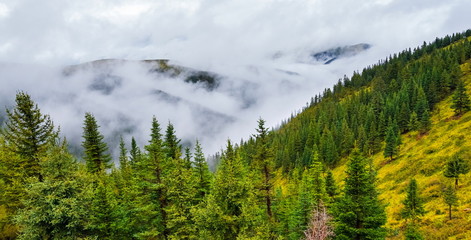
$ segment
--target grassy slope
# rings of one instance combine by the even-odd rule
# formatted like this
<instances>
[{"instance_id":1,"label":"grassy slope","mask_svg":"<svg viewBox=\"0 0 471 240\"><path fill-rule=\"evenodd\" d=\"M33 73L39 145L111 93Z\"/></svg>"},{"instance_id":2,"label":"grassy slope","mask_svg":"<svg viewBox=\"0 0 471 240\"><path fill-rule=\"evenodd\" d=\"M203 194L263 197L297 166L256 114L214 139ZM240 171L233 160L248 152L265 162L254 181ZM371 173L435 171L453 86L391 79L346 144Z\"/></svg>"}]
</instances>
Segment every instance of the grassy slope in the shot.
<instances>
[{"instance_id":1,"label":"grassy slope","mask_svg":"<svg viewBox=\"0 0 471 240\"><path fill-rule=\"evenodd\" d=\"M388 220L387 226L390 231L390 239L403 239L402 232L404 221L400 219L400 212L403 206L402 202L405 197L405 190L411 178L415 178L418 182L420 193L425 202L425 208L427 212L420 221L421 229L427 239L471 239L471 173L461 176L458 192L459 206L453 208L453 220L448 220L447 209L442 196L442 189L445 185L454 183L452 179L443 177L444 163L455 153L463 150L467 151L466 158L469 162L471 154L471 111L459 118L453 117L454 113L451 107L451 96L438 104L432 116L433 127L428 134L423 136L413 132L402 135L402 143L399 156L391 162L383 157L382 151L371 158L378 172L378 188L380 192L380 198L386 205ZM471 61L462 65L463 79L467 85L468 92L471 96ZM340 165L334 172L336 177L339 181L345 177L345 165Z\"/></svg>"}]
</instances>

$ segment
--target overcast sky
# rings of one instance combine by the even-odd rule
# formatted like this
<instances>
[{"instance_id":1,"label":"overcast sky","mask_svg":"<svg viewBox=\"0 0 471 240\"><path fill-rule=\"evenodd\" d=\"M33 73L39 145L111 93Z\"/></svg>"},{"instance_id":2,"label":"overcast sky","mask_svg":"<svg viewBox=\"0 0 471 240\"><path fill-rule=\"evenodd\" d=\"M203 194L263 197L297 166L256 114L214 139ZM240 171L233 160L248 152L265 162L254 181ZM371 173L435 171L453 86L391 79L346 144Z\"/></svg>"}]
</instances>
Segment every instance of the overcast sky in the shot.
<instances>
[{"instance_id":1,"label":"overcast sky","mask_svg":"<svg viewBox=\"0 0 471 240\"><path fill-rule=\"evenodd\" d=\"M156 115L164 126L170 120L176 125L177 133L189 139L201 138L200 126L193 121L194 113L189 113L188 106L160 105L156 111L146 105L156 102L140 93L145 89L155 88L236 119L216 137L212 136L202 140L208 152L217 151L224 143L224 139L231 138L235 141L254 133L258 117L266 118L269 126L274 126L300 108L315 94L330 86L345 74L348 75L393 53L431 41L438 37L471 28L471 1L467 0L295 0L82 0L0 0L0 62L18 63L29 67L3 67L0 72L1 101L11 101L19 89L28 91L63 130L71 138L79 138L84 111L96 112L106 135L111 133L115 119L125 113L132 115L131 122L138 124L140 142L144 145L152 114ZM82 75L66 82L53 69L62 66L109 58L134 60L147 59L170 59L176 64L219 73L228 78L218 91L210 92L161 78L157 84L138 66L126 66L119 73L133 88L124 89L116 95L98 97L95 93L88 93L87 87L93 77ZM336 61L329 65L305 63L309 53L357 43L370 43L373 48L357 56ZM248 108L239 101L254 98L253 106ZM298 74L290 76L278 70L294 72ZM65 100L59 96L81 96ZM143 106L137 111L136 104ZM274 55L283 56L274 60Z\"/></svg>"}]
</instances>

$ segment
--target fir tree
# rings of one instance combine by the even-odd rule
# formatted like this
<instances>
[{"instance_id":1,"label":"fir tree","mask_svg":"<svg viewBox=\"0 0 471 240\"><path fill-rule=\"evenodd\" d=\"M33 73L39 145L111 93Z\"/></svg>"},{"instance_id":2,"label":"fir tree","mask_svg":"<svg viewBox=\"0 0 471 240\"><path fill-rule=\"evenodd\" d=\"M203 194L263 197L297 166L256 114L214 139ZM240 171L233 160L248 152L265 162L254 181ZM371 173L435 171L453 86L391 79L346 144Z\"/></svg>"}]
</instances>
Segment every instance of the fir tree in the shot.
<instances>
[{"instance_id":1,"label":"fir tree","mask_svg":"<svg viewBox=\"0 0 471 240\"><path fill-rule=\"evenodd\" d=\"M392 161L394 156L398 156L399 136L400 138L399 133L394 129L397 129L393 125L395 124L390 124L390 126L388 126L385 141L384 157L388 158Z\"/></svg>"},{"instance_id":2,"label":"fir tree","mask_svg":"<svg viewBox=\"0 0 471 240\"><path fill-rule=\"evenodd\" d=\"M471 108L471 102L469 96L466 91L466 88L464 83L461 79L457 84L455 91L452 98L453 102L451 108L454 109L456 117L457 116L461 115L464 113L470 110Z\"/></svg>"},{"instance_id":3,"label":"fir tree","mask_svg":"<svg viewBox=\"0 0 471 240\"><path fill-rule=\"evenodd\" d=\"M424 239L423 236L419 230L417 224L412 222L407 224L404 235L406 240L422 240Z\"/></svg>"},{"instance_id":4,"label":"fir tree","mask_svg":"<svg viewBox=\"0 0 471 240\"><path fill-rule=\"evenodd\" d=\"M119 157L120 167L121 171L126 172L130 171L129 170L129 162L127 154L127 150L123 139L121 136L119 146Z\"/></svg>"},{"instance_id":5,"label":"fir tree","mask_svg":"<svg viewBox=\"0 0 471 240\"><path fill-rule=\"evenodd\" d=\"M268 130L265 126L265 122L261 117L258 121L258 127L256 130L258 134L255 136L257 141L257 146L255 155L253 161L253 165L255 166L260 177L260 186L258 187L260 190L260 196L265 203L266 214L271 221L272 217L272 191L273 187L272 178L272 173L273 169L272 162L273 155L271 150L268 144Z\"/></svg>"},{"instance_id":6,"label":"fir tree","mask_svg":"<svg viewBox=\"0 0 471 240\"><path fill-rule=\"evenodd\" d=\"M468 163L462 158L460 154L456 154L452 156L452 157L448 162L447 160L446 167L444 172L444 176L448 178L454 178L455 180L455 188L458 188L459 177L461 174L465 174L469 172L470 171L470 167Z\"/></svg>"},{"instance_id":7,"label":"fir tree","mask_svg":"<svg viewBox=\"0 0 471 240\"><path fill-rule=\"evenodd\" d=\"M164 143L166 156L170 158L175 159L181 155L181 149L180 142L181 140L177 138L175 132L173 124L169 123L166 130L165 135Z\"/></svg>"},{"instance_id":8,"label":"fir tree","mask_svg":"<svg viewBox=\"0 0 471 240\"><path fill-rule=\"evenodd\" d=\"M108 148L105 142L103 141L104 137L100 133L98 128L99 128L94 116L90 113L86 113L84 122L83 133L82 137L83 137L82 147L84 148L84 159L86 163L88 171L92 173L103 173L106 169L110 167L111 156L107 152Z\"/></svg>"},{"instance_id":9,"label":"fir tree","mask_svg":"<svg viewBox=\"0 0 471 240\"><path fill-rule=\"evenodd\" d=\"M420 197L418 191L417 183L415 179L412 179L408 185L406 198L403 202L404 206L404 208L401 212L401 214L403 218L412 220L412 222L415 222L419 217L424 215L425 211L423 207L423 201Z\"/></svg>"},{"instance_id":10,"label":"fir tree","mask_svg":"<svg viewBox=\"0 0 471 240\"><path fill-rule=\"evenodd\" d=\"M87 185L78 171L78 167L73 157L68 153L65 145L50 148L44 157L40 161L41 173L44 178L42 182L37 182L33 183L27 187L27 196L24 202L24 208L20 210L16 217L16 221L21 227L18 239L72 239L84 237L87 232L85 228L88 211L84 203L87 199L84 194Z\"/></svg>"},{"instance_id":11,"label":"fir tree","mask_svg":"<svg viewBox=\"0 0 471 240\"><path fill-rule=\"evenodd\" d=\"M133 136L131 142L130 157L130 161L133 162L137 160L138 156L139 154L140 156L140 150L138 146L137 145L136 141L134 137Z\"/></svg>"},{"instance_id":12,"label":"fir tree","mask_svg":"<svg viewBox=\"0 0 471 240\"><path fill-rule=\"evenodd\" d=\"M193 171L196 178L197 195L196 196L197 200L200 201L205 197L205 195L209 193L212 176L205 158L200 144L198 140L197 139L195 147L194 160L194 165Z\"/></svg>"},{"instance_id":13,"label":"fir tree","mask_svg":"<svg viewBox=\"0 0 471 240\"><path fill-rule=\"evenodd\" d=\"M418 117L415 111L411 113L408 125L408 129L412 131L414 131L419 129L419 122Z\"/></svg>"},{"instance_id":14,"label":"fir tree","mask_svg":"<svg viewBox=\"0 0 471 240\"><path fill-rule=\"evenodd\" d=\"M338 190L331 170L329 170L331 169L327 170L327 174L325 178L326 192L327 193L329 197L333 199L338 194Z\"/></svg>"},{"instance_id":15,"label":"fir tree","mask_svg":"<svg viewBox=\"0 0 471 240\"><path fill-rule=\"evenodd\" d=\"M378 199L378 194L375 188L374 183L375 179L366 163L366 159L361 156L358 149L354 149L350 157L350 160L347 166L347 176L345 180L345 185L342 196L334 206L334 217L336 224L335 232L336 234L336 239L384 239L386 232L383 226L386 222L386 216L383 207Z\"/></svg>"},{"instance_id":16,"label":"fir tree","mask_svg":"<svg viewBox=\"0 0 471 240\"><path fill-rule=\"evenodd\" d=\"M452 186L448 186L444 189L443 196L444 200L447 205L448 205L449 218L451 221L452 217L452 207L457 205L458 201L458 197L457 196L456 191Z\"/></svg>"},{"instance_id":17,"label":"fir tree","mask_svg":"<svg viewBox=\"0 0 471 240\"><path fill-rule=\"evenodd\" d=\"M53 143L56 139L58 134L54 129L53 123L50 119L49 115L43 115L38 107L27 93L21 92L16 94L16 107L12 110L6 110L8 118L3 133L8 147L12 151L20 156L23 162L17 164L23 168L18 170L25 174L25 177L37 176L41 182L42 178L39 167L40 164L39 159L46 151L46 147L49 143Z\"/></svg>"},{"instance_id":18,"label":"fir tree","mask_svg":"<svg viewBox=\"0 0 471 240\"><path fill-rule=\"evenodd\" d=\"M138 230L136 236L143 239L165 239L169 234L166 228L166 220L167 218L165 210L164 210L168 203L166 188L164 180L166 174L165 169L170 165L164 153L162 137L160 125L154 115L152 122L149 144L144 147L147 153L138 158L136 165L137 170L135 170L134 185L136 189L136 195L135 199L136 213L140 217L133 219L133 224Z\"/></svg>"}]
</instances>

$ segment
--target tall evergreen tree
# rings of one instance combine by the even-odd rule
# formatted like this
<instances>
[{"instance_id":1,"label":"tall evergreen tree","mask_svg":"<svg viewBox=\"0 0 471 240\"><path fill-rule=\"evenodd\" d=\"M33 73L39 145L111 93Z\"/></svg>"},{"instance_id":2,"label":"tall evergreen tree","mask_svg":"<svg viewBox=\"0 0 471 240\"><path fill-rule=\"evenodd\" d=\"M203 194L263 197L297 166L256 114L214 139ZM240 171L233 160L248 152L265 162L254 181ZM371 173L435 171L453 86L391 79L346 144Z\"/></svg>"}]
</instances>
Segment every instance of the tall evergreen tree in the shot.
<instances>
[{"instance_id":1,"label":"tall evergreen tree","mask_svg":"<svg viewBox=\"0 0 471 240\"><path fill-rule=\"evenodd\" d=\"M16 94L16 107L12 110L6 109L8 118L3 132L7 145L10 149L12 151L20 156L23 162L17 164L24 169L17 169L26 175L24 177L30 177L34 176L42 180L39 167L40 164L39 159L41 155L45 153L48 143L53 143L59 133L54 130L53 122L50 119L49 115L44 115L26 92L20 92Z\"/></svg>"},{"instance_id":2,"label":"tall evergreen tree","mask_svg":"<svg viewBox=\"0 0 471 240\"><path fill-rule=\"evenodd\" d=\"M353 239L357 240L368 239L384 239L386 234L385 228L383 226L386 222L386 216L383 207L379 201L377 192L374 184L375 178L367 164L365 158L361 156L358 149L354 149L350 157L347 167L347 176L345 180L345 184L343 194L334 206L334 220L336 223L335 234L336 232L336 239Z\"/></svg>"},{"instance_id":3,"label":"tall evergreen tree","mask_svg":"<svg viewBox=\"0 0 471 240\"><path fill-rule=\"evenodd\" d=\"M211 240L222 239L236 239L239 237L251 235L251 231L258 231L266 236L266 229L263 222L259 218L264 215L259 205L255 202L251 185L248 178L248 172L241 159L238 153L233 147L229 140L225 151L211 187L211 192L207 196L205 200L206 206L194 211L197 225L199 229L200 239L207 239Z\"/></svg>"},{"instance_id":4,"label":"tall evergreen tree","mask_svg":"<svg viewBox=\"0 0 471 240\"><path fill-rule=\"evenodd\" d=\"M165 152L167 156L173 159L175 159L180 156L181 156L181 147L180 142L181 140L177 138L175 132L173 124L172 125L169 121L165 134L164 143L165 148Z\"/></svg>"},{"instance_id":5,"label":"tall evergreen tree","mask_svg":"<svg viewBox=\"0 0 471 240\"><path fill-rule=\"evenodd\" d=\"M40 161L41 173L44 178L42 182L37 182L30 184L27 188L27 196L24 202L24 208L20 210L16 217L16 221L20 226L20 234L18 239L73 239L83 237L88 233L85 228L88 211L84 203L87 199L84 190L88 187L83 177L78 171L78 167L75 160L67 150L65 145L50 148Z\"/></svg>"},{"instance_id":6,"label":"tall evergreen tree","mask_svg":"<svg viewBox=\"0 0 471 240\"><path fill-rule=\"evenodd\" d=\"M457 196L456 191L452 186L448 186L444 189L443 196L444 200L447 205L448 205L449 217L450 221L452 218L452 207L457 205L458 201L458 197Z\"/></svg>"},{"instance_id":7,"label":"tall evergreen tree","mask_svg":"<svg viewBox=\"0 0 471 240\"><path fill-rule=\"evenodd\" d=\"M83 133L82 137L83 137L82 147L84 148L84 159L86 163L88 171L92 173L98 173L103 172L110 167L111 156L107 153L108 149L107 144L103 141L104 137L100 134L98 125L94 116L90 113L86 113L84 122Z\"/></svg>"},{"instance_id":8,"label":"tall evergreen tree","mask_svg":"<svg viewBox=\"0 0 471 240\"><path fill-rule=\"evenodd\" d=\"M166 214L164 210L168 203L166 188L164 181L166 170L169 164L164 152L160 125L154 116L152 122L149 144L144 147L148 154L137 158L134 181L136 195L135 199L136 213L140 217L133 219L133 224L138 230L136 236L141 239L166 239L169 233L166 228Z\"/></svg>"},{"instance_id":9,"label":"tall evergreen tree","mask_svg":"<svg viewBox=\"0 0 471 240\"><path fill-rule=\"evenodd\" d=\"M130 157L130 161L133 162L137 160L138 156L139 154L140 156L140 150L138 146L137 145L136 141L134 137L133 136L131 142Z\"/></svg>"},{"instance_id":10,"label":"tall evergreen tree","mask_svg":"<svg viewBox=\"0 0 471 240\"><path fill-rule=\"evenodd\" d=\"M257 170L259 176L261 181L258 187L260 190L260 196L265 203L266 214L267 214L269 220L272 220L273 213L272 212L272 200L273 190L272 175L273 169L272 162L273 154L268 144L268 130L265 126L265 121L261 117L258 121L258 127L256 130L258 134L255 136L257 141L257 146L255 155L253 160L253 164Z\"/></svg>"},{"instance_id":11,"label":"tall evergreen tree","mask_svg":"<svg viewBox=\"0 0 471 240\"><path fill-rule=\"evenodd\" d=\"M415 179L412 179L408 185L406 198L403 202L404 206L404 208L401 212L401 214L403 218L412 220L412 222L414 222L421 216L425 214L425 211L423 207L423 201L420 197L418 191L417 183Z\"/></svg>"},{"instance_id":12,"label":"tall evergreen tree","mask_svg":"<svg viewBox=\"0 0 471 240\"><path fill-rule=\"evenodd\" d=\"M467 95L466 88L464 83L461 79L457 84L455 91L452 98L453 102L451 108L455 110L455 115L459 116L468 111L471 109L471 103L468 93Z\"/></svg>"},{"instance_id":13,"label":"tall evergreen tree","mask_svg":"<svg viewBox=\"0 0 471 240\"><path fill-rule=\"evenodd\" d=\"M202 201L205 196L205 195L209 193L212 176L211 172L209 170L208 165L205 158L200 144L198 140L197 139L195 147L194 160L194 165L193 171L196 178L197 195L196 197L198 201Z\"/></svg>"},{"instance_id":14,"label":"tall evergreen tree","mask_svg":"<svg viewBox=\"0 0 471 240\"><path fill-rule=\"evenodd\" d=\"M333 199L338 193L338 189L334 179L331 169L327 170L327 173L325 178L326 192L331 199Z\"/></svg>"},{"instance_id":15,"label":"tall evergreen tree","mask_svg":"<svg viewBox=\"0 0 471 240\"><path fill-rule=\"evenodd\" d=\"M392 161L394 157L398 155L399 149L398 149L400 141L400 137L399 133L397 129L398 128L396 123L391 121L391 118L389 127L388 125L385 141L384 157L388 158Z\"/></svg>"},{"instance_id":16,"label":"tall evergreen tree","mask_svg":"<svg viewBox=\"0 0 471 240\"><path fill-rule=\"evenodd\" d=\"M455 180L455 188L458 188L459 177L461 174L465 174L469 172L470 171L470 167L468 163L462 158L460 154L454 154L448 162L447 160L446 167L444 172L444 176L448 178L454 178Z\"/></svg>"}]
</instances>

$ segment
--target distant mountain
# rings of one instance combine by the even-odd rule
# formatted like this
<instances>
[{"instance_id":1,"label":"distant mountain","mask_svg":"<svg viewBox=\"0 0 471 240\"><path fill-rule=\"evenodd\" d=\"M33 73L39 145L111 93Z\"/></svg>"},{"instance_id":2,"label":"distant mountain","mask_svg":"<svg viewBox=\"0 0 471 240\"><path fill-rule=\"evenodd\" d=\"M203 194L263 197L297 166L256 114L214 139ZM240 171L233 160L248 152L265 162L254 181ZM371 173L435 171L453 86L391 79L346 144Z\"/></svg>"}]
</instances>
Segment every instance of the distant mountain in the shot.
<instances>
[{"instance_id":1,"label":"distant mountain","mask_svg":"<svg viewBox=\"0 0 471 240\"><path fill-rule=\"evenodd\" d=\"M334 48L329 49L325 51L315 53L311 54L311 57L315 60L320 62L324 62L324 64L329 64L336 60L337 59L345 57L349 57L354 56L369 49L372 45L365 43L362 43L353 45Z\"/></svg>"}]
</instances>

